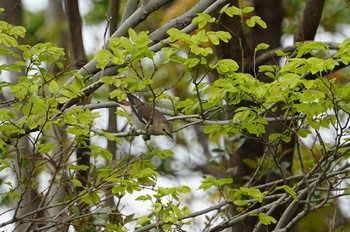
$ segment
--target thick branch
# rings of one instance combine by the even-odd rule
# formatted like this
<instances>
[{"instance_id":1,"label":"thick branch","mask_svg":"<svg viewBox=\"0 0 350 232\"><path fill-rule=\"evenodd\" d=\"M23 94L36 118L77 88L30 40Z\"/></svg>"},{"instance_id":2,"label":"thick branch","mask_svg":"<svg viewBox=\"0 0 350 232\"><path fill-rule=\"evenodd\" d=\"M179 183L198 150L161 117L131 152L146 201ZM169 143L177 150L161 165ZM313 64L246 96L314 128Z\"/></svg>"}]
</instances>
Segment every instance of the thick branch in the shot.
<instances>
[{"instance_id":1,"label":"thick branch","mask_svg":"<svg viewBox=\"0 0 350 232\"><path fill-rule=\"evenodd\" d=\"M322 16L323 9L324 5L324 0L308 0L305 5L305 7L303 13L302 20L300 23L299 28L294 38L295 42L303 41L308 40L314 40L315 35Z\"/></svg>"},{"instance_id":2,"label":"thick branch","mask_svg":"<svg viewBox=\"0 0 350 232\"><path fill-rule=\"evenodd\" d=\"M78 0L66 0L66 4L67 14L69 25L70 37L73 53L73 58L76 62L76 67L81 68L87 61L87 60L84 49L82 33L82 25L79 10Z\"/></svg>"},{"instance_id":3,"label":"thick branch","mask_svg":"<svg viewBox=\"0 0 350 232\"><path fill-rule=\"evenodd\" d=\"M128 0L122 16L121 23L124 23L132 14L132 13L136 11L139 4L140 0Z\"/></svg>"}]
</instances>

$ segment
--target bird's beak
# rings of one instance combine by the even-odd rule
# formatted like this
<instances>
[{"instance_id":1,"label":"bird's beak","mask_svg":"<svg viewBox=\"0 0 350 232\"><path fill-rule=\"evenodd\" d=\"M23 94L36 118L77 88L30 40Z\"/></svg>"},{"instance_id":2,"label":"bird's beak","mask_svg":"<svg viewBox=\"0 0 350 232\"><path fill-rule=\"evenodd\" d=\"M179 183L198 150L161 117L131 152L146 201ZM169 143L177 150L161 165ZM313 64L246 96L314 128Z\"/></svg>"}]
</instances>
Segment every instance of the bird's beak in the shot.
<instances>
[{"instance_id":1,"label":"bird's beak","mask_svg":"<svg viewBox=\"0 0 350 232\"><path fill-rule=\"evenodd\" d=\"M172 139L174 139L173 136L173 134L171 133L166 134Z\"/></svg>"}]
</instances>

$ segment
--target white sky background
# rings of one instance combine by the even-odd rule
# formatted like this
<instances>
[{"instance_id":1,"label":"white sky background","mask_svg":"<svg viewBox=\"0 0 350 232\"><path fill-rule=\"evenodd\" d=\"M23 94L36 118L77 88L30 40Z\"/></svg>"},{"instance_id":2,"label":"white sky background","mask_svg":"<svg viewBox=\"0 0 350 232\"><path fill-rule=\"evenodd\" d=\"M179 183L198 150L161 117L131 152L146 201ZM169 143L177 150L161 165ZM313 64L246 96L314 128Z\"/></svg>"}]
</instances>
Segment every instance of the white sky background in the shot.
<instances>
[{"instance_id":1,"label":"white sky background","mask_svg":"<svg viewBox=\"0 0 350 232\"><path fill-rule=\"evenodd\" d=\"M158 183L159 185L164 187L171 186L187 185L191 187L193 191L192 195L195 196L196 201L192 201L190 206L193 212L205 208L209 206L210 202L203 199L208 197L201 191L196 190L200 184L202 178L199 173L192 173L190 178L185 176L182 178L172 179L164 177L159 178ZM90 54L101 48L103 44L103 35L105 28L105 23L97 26L89 27L84 26L83 31L83 35L86 52ZM174 147L172 143L166 142L165 144L165 148L174 150L179 161L177 165L183 165L183 163L190 163L197 162L201 156L201 149L190 149L193 150L197 150L197 154L191 154L189 150L178 147ZM343 34L339 33L335 35L327 32L322 32L322 29L319 30L315 40L327 42L331 41L334 42L342 42L344 38L349 37L350 33L349 26L344 26ZM37 11L44 10L48 5L48 0L21 0L25 7L25 8L31 11ZM127 201L127 205L125 205L125 210L132 214L137 209L143 208L144 212L138 212L141 213L148 213L146 208L142 202L135 202L134 200L137 196L130 196ZM88 11L89 3L91 1L79 0L81 15ZM293 40L292 36L284 38L283 45L291 45ZM350 201L343 198L344 203L339 205L349 205ZM12 231L11 227L7 227L4 231ZM106 122L102 122L99 126L103 128ZM3 218L0 220L5 220L10 219L10 214L7 219ZM348 208L345 212L350 216ZM200 148L201 147L195 144L196 148ZM163 142L158 138L156 139L160 142ZM1 212L4 209L0 209ZM197 223L198 223L197 217L196 219ZM138 206L143 205L143 207Z\"/></svg>"}]
</instances>

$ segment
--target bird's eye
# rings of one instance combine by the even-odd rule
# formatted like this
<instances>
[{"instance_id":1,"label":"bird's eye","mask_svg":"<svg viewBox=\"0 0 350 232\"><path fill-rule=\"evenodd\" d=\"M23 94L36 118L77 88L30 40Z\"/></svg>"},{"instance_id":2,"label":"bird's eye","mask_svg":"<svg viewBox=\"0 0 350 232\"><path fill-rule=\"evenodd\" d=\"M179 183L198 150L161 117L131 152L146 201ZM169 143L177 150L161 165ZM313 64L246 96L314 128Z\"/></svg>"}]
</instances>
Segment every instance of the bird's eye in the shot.
<instances>
[{"instance_id":1,"label":"bird's eye","mask_svg":"<svg viewBox=\"0 0 350 232\"><path fill-rule=\"evenodd\" d=\"M167 130L164 128L161 129L165 132Z\"/></svg>"}]
</instances>

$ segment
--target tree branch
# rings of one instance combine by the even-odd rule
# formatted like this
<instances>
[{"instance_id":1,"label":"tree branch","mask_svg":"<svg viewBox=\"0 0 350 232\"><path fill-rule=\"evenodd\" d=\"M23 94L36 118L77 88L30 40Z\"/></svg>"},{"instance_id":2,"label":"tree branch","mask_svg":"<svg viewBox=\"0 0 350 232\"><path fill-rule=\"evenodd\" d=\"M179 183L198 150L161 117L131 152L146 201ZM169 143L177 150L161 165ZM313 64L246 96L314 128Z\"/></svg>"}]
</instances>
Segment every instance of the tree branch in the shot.
<instances>
[{"instance_id":1,"label":"tree branch","mask_svg":"<svg viewBox=\"0 0 350 232\"><path fill-rule=\"evenodd\" d=\"M305 6L303 13L302 20L299 25L299 28L294 38L295 42L303 41L308 40L314 40L315 35L321 19L324 5L324 0L307 0Z\"/></svg>"},{"instance_id":2,"label":"tree branch","mask_svg":"<svg viewBox=\"0 0 350 232\"><path fill-rule=\"evenodd\" d=\"M140 0L128 0L125 7L121 20L121 24L123 24L132 14L132 13L136 11L139 4Z\"/></svg>"}]
</instances>

